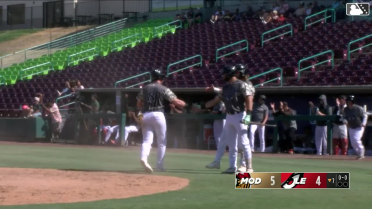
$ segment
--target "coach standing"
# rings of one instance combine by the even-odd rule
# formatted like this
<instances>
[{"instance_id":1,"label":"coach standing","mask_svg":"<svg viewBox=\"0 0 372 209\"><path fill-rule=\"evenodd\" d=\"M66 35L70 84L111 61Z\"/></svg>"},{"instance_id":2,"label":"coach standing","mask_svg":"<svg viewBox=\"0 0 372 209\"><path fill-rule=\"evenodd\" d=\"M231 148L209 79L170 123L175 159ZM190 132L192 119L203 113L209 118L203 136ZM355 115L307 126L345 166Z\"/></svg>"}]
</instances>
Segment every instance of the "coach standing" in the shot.
<instances>
[{"instance_id":1,"label":"coach standing","mask_svg":"<svg viewBox=\"0 0 372 209\"><path fill-rule=\"evenodd\" d=\"M222 141L226 141L229 148L229 161L230 165L228 169L223 172L226 173L235 173L237 168L237 145L241 143L245 158L247 167L246 172L253 172L252 165L252 155L247 133L247 124L250 123L250 118L252 110L254 89L249 87L248 84L238 79L237 78L239 72L236 67L224 67L223 72L223 78L226 83L223 88L221 94L205 104L207 108L212 107L222 100L225 104L226 110L226 121L222 135ZM220 163L215 161L210 164ZM241 124L243 120L244 124ZM223 142L219 144L224 144Z\"/></svg>"},{"instance_id":2,"label":"coach standing","mask_svg":"<svg viewBox=\"0 0 372 209\"><path fill-rule=\"evenodd\" d=\"M164 102L167 101L174 105L177 108L181 109L185 106L185 102L177 98L175 94L168 88L162 85L164 77L160 69L156 69L151 72L152 83L148 84L143 88L138 96L137 106L141 108L143 113L143 124L142 128L143 142L141 148L141 163L145 169L146 172L151 173L154 171L148 162L148 158L152 146L154 135L156 136L158 148L157 163L156 170L160 171L164 171L164 167L163 163L166 149L166 123L164 113Z\"/></svg>"},{"instance_id":3,"label":"coach standing","mask_svg":"<svg viewBox=\"0 0 372 209\"><path fill-rule=\"evenodd\" d=\"M366 127L368 116L366 112L361 106L354 104L354 96L352 95L347 97L346 102L347 106L344 111L345 117L347 121L348 128L350 140L352 146L358 156L358 159L364 159L365 149L362 143L361 139L363 135L365 127Z\"/></svg>"}]
</instances>

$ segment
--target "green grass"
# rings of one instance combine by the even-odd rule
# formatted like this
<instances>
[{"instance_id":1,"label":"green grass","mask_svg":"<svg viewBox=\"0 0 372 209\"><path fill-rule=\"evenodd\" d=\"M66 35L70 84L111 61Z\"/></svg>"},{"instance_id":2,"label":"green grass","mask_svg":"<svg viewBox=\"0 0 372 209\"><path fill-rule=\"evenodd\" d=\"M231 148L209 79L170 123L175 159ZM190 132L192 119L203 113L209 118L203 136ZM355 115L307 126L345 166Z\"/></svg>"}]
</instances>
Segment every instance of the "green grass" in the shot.
<instances>
[{"instance_id":1,"label":"green grass","mask_svg":"<svg viewBox=\"0 0 372 209\"><path fill-rule=\"evenodd\" d=\"M220 174L221 170L208 170L203 167L213 159L213 155L189 153L180 153L172 151L167 153L166 160L167 173L156 173L156 175L166 175L182 177L190 180L190 185L183 190L120 200L110 200L73 204L58 204L15 206L4 206L0 208L25 209L79 209L83 208L96 209L112 209L131 208L144 209L148 208L155 209L166 209L175 208L180 209L201 208L205 209L252 208L256 209L261 208L268 209L275 208L299 208L304 209L323 208L335 208L339 209L346 208L369 208L370 200L372 194L371 190L372 168L371 163L366 161L342 160L294 159L255 156L253 164L256 171L263 172L351 172L351 189L343 190L234 190L234 175L226 175ZM0 167L54 168L59 169L92 170L118 171L132 173L143 172L139 163L139 147L130 150L121 148L83 147L49 147L21 145L0 145ZM227 168L228 164L226 155L221 165L222 169ZM155 148L152 152L150 164L154 164L155 153Z\"/></svg>"},{"instance_id":2,"label":"green grass","mask_svg":"<svg viewBox=\"0 0 372 209\"><path fill-rule=\"evenodd\" d=\"M20 29L18 30L12 30L0 31L0 43L3 42L13 40L22 36L41 31L42 29Z\"/></svg>"}]
</instances>

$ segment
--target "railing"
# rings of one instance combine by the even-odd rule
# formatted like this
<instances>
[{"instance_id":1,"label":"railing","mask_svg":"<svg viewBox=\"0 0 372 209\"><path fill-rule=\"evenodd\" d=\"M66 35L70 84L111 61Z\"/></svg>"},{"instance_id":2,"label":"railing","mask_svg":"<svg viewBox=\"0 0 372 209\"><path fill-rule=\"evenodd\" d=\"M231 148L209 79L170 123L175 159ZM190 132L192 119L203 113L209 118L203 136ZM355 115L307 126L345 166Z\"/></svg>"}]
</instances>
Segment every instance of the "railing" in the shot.
<instances>
[{"instance_id":1,"label":"railing","mask_svg":"<svg viewBox=\"0 0 372 209\"><path fill-rule=\"evenodd\" d=\"M170 31L174 34L177 28L182 28L182 22L178 20L177 20L155 27L154 28L154 36L158 35L158 37L160 37L165 33L169 32ZM173 26L175 27L172 27Z\"/></svg>"},{"instance_id":2,"label":"railing","mask_svg":"<svg viewBox=\"0 0 372 209\"><path fill-rule=\"evenodd\" d=\"M301 72L311 68L316 68L314 67L322 64L331 62L332 68L334 68L334 52L332 50L328 50L323 52L301 59L298 63L298 80L300 80L300 78ZM331 58L329 60L329 57L325 60L311 65L304 68L301 68L301 63L303 62L326 54L331 54Z\"/></svg>"},{"instance_id":3,"label":"railing","mask_svg":"<svg viewBox=\"0 0 372 209\"><path fill-rule=\"evenodd\" d=\"M336 22L336 13L334 9L326 9L324 10L319 12L311 15L307 16L304 21L304 30L306 30L308 26L310 26L319 22L323 22L323 20L326 24L327 20L327 19L332 18L332 20L331 20L333 23ZM310 18L317 16L321 16L319 15L324 15L324 17L318 20L311 22L312 23L307 23ZM331 14L329 17L328 12L331 12Z\"/></svg>"},{"instance_id":4,"label":"railing","mask_svg":"<svg viewBox=\"0 0 372 209\"><path fill-rule=\"evenodd\" d=\"M96 50L96 47L92 48L69 55L67 59L67 64L69 67L71 63L74 64L76 64L82 60L85 60L91 58L89 57L93 57L98 56L98 54ZM91 51L95 52L92 54L88 54L81 58L76 59L71 61L71 58L85 53L89 52Z\"/></svg>"},{"instance_id":5,"label":"railing","mask_svg":"<svg viewBox=\"0 0 372 209\"><path fill-rule=\"evenodd\" d=\"M56 98L55 102L57 105L60 100L74 96L76 94L69 93L71 94L63 95L65 96L61 96L57 98Z\"/></svg>"},{"instance_id":6,"label":"railing","mask_svg":"<svg viewBox=\"0 0 372 209\"><path fill-rule=\"evenodd\" d=\"M368 43L365 45L363 45L355 49L351 50L351 45L355 43L365 39L370 38L372 37L372 34L370 34L368 35L355 40L353 40L348 43L347 50L347 58L349 62L351 58L351 53L353 53L354 52L362 49L372 45L372 43Z\"/></svg>"},{"instance_id":7,"label":"railing","mask_svg":"<svg viewBox=\"0 0 372 209\"><path fill-rule=\"evenodd\" d=\"M166 76L168 76L174 73L176 73L180 71L182 71L186 69L190 68L194 66L202 66L202 56L200 55L195 55L193 56L188 58L172 63L167 66L167 69ZM173 70L175 71L170 72L170 69L171 67L187 61L195 59L195 58L199 58L199 60L198 62L187 66L179 69Z\"/></svg>"},{"instance_id":8,"label":"railing","mask_svg":"<svg viewBox=\"0 0 372 209\"><path fill-rule=\"evenodd\" d=\"M263 34L262 32L261 39L261 46L264 46L264 43L271 40L281 37L287 34L291 34L289 35L293 36L293 28L292 24L286 24L265 32ZM265 40L264 37L266 35L286 27L290 28L289 29L289 31L286 31L280 34L273 37L269 38Z\"/></svg>"},{"instance_id":9,"label":"railing","mask_svg":"<svg viewBox=\"0 0 372 209\"><path fill-rule=\"evenodd\" d=\"M268 71L261 73L260 74L249 77L249 81L250 80L269 74L277 71L280 71L280 77L277 77L263 82L256 85L254 86L256 87L261 86L265 84L279 80L280 81L280 85L282 88L283 84L283 69L279 67L278 68L272 69Z\"/></svg>"},{"instance_id":10,"label":"railing","mask_svg":"<svg viewBox=\"0 0 372 209\"><path fill-rule=\"evenodd\" d=\"M227 56L232 55L230 54L235 54L235 53L240 51L244 51L248 52L249 48L249 45L247 40L240 40L240 41L227 45L217 49L216 52L216 56L215 58L216 62L221 58ZM242 46L240 45L243 43L247 44L242 48L235 50L226 54L221 55L220 57L219 54L220 51L225 49L228 48L238 45Z\"/></svg>"},{"instance_id":11,"label":"railing","mask_svg":"<svg viewBox=\"0 0 372 209\"><path fill-rule=\"evenodd\" d=\"M121 83L126 82L128 81L139 77L148 75L149 77L149 79L139 82L135 84L129 85L131 86L127 86L124 88L129 88L140 85L146 83L151 82L152 78L151 73L149 72L145 72L143 73L129 77L115 82L114 87L117 88L117 86Z\"/></svg>"},{"instance_id":12,"label":"railing","mask_svg":"<svg viewBox=\"0 0 372 209\"><path fill-rule=\"evenodd\" d=\"M6 84L4 77L1 75L0 76L0 85L2 85Z\"/></svg>"},{"instance_id":13,"label":"railing","mask_svg":"<svg viewBox=\"0 0 372 209\"><path fill-rule=\"evenodd\" d=\"M124 48L123 47L131 46L134 47L135 44L140 42L141 36L140 34L133 34L135 35L128 36L118 40L116 40L112 42L112 46L111 51L120 51ZM133 37L137 38L133 41L129 41L127 44L125 41L126 40L131 40ZM122 43L118 46L116 44L118 43Z\"/></svg>"},{"instance_id":14,"label":"railing","mask_svg":"<svg viewBox=\"0 0 372 209\"><path fill-rule=\"evenodd\" d=\"M43 55L50 55L56 51L60 50L81 44L81 43L95 39L95 38L119 31L124 28L127 19L125 18L120 20L119 20L100 26L84 31L55 40L48 43L37 46L20 51L0 57L0 68L4 68L16 63L20 63L25 61L31 58L37 58Z\"/></svg>"},{"instance_id":15,"label":"railing","mask_svg":"<svg viewBox=\"0 0 372 209\"><path fill-rule=\"evenodd\" d=\"M20 79L21 79L31 76L43 73L43 72L53 70L53 67L51 62L45 62L47 63L43 63L38 65L33 66L23 69L19 72L19 75ZM48 66L48 65L51 67L47 69L49 70L39 70L39 71L34 73L26 74L26 72L34 69L37 68L44 66Z\"/></svg>"}]
</instances>

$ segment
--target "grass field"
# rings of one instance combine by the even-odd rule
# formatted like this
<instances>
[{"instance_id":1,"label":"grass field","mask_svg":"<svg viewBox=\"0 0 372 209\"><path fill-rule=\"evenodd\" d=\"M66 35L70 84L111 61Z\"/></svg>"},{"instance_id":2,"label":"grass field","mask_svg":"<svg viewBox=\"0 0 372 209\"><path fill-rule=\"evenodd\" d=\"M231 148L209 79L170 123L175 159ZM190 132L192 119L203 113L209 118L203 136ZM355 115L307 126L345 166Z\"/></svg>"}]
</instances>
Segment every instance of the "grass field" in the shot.
<instances>
[{"instance_id":1,"label":"grass field","mask_svg":"<svg viewBox=\"0 0 372 209\"><path fill-rule=\"evenodd\" d=\"M22 36L41 31L43 29L20 29L18 30L14 30L0 31L0 43L3 42L12 40Z\"/></svg>"},{"instance_id":2,"label":"grass field","mask_svg":"<svg viewBox=\"0 0 372 209\"><path fill-rule=\"evenodd\" d=\"M203 167L213 159L213 152L201 153L187 153L174 150L169 150L166 157L166 166L168 171L164 173L155 173L155 175L166 175L182 177L190 180L190 185L183 190L120 200L110 200L73 204L58 204L15 206L4 206L0 208L25 209L113 209L130 208L143 209L147 208L156 209L168 209L173 208L182 209L201 208L205 209L252 208L263 208L267 209L278 208L298 208L305 209L322 208L353 209L370 207L372 193L371 189L372 170L371 161L311 159L279 158L274 155L268 156L254 155L254 170L260 172L351 172L351 189L341 190L234 190L234 175L220 174L221 170L207 170ZM139 152L139 147L127 149L119 148L90 147L76 146L46 146L23 144L1 144L0 149L0 167L47 168L81 170L100 170L133 173L142 173L142 169L138 162ZM227 156L221 164L222 169L227 168ZM153 150L150 163L154 164L156 150Z\"/></svg>"}]
</instances>

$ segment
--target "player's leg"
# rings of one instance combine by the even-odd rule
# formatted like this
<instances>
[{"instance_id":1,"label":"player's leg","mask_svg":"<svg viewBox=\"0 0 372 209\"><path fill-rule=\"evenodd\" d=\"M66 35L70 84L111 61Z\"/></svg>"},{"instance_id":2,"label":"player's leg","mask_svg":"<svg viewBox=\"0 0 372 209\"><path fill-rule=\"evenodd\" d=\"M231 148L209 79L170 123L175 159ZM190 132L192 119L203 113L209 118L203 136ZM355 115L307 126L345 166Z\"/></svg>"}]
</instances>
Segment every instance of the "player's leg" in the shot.
<instances>
[{"instance_id":1,"label":"player's leg","mask_svg":"<svg viewBox=\"0 0 372 209\"><path fill-rule=\"evenodd\" d=\"M247 132L248 126L243 124L239 123L234 125L236 125L235 129L236 128L238 132L238 143L241 144L242 150L243 150L243 154L246 166L246 171L249 172L253 172L252 163L252 154L249 140L247 134Z\"/></svg>"},{"instance_id":2,"label":"player's leg","mask_svg":"<svg viewBox=\"0 0 372 209\"><path fill-rule=\"evenodd\" d=\"M327 153L327 126L322 126L322 151L323 155L326 155Z\"/></svg>"},{"instance_id":3,"label":"player's leg","mask_svg":"<svg viewBox=\"0 0 372 209\"><path fill-rule=\"evenodd\" d=\"M240 120L236 120L236 115L227 115L226 118L226 124L224 130L226 130L225 134L224 132L224 138L226 135L227 141L227 143L229 147L229 168L224 172L227 173L231 173L236 171L237 157L237 136L238 134L234 123L240 122Z\"/></svg>"},{"instance_id":4,"label":"player's leg","mask_svg":"<svg viewBox=\"0 0 372 209\"><path fill-rule=\"evenodd\" d=\"M259 137L260 141L260 152L265 152L265 126L259 125L261 126L258 126Z\"/></svg>"},{"instance_id":5,"label":"player's leg","mask_svg":"<svg viewBox=\"0 0 372 209\"><path fill-rule=\"evenodd\" d=\"M340 129L338 125L334 124L332 131L333 130L332 134L333 136L332 142L333 144L333 153L334 155L338 155L340 150L340 145L339 147L340 141Z\"/></svg>"},{"instance_id":6,"label":"player's leg","mask_svg":"<svg viewBox=\"0 0 372 209\"><path fill-rule=\"evenodd\" d=\"M156 167L158 171L164 171L164 160L166 149L166 122L164 114L161 112L155 112L154 125L154 130L157 140L158 151L157 154L157 167Z\"/></svg>"},{"instance_id":7,"label":"player's leg","mask_svg":"<svg viewBox=\"0 0 372 209\"><path fill-rule=\"evenodd\" d=\"M255 149L254 150L255 144L254 145L255 140L255 133L258 127L259 126L255 124L251 124L249 128L249 136L250 146L253 153Z\"/></svg>"},{"instance_id":8,"label":"player's leg","mask_svg":"<svg viewBox=\"0 0 372 209\"><path fill-rule=\"evenodd\" d=\"M150 153L151 148L153 141L154 134L153 129L153 119L154 121L153 113L145 113L143 117L143 126L142 130L143 140L141 148L141 162L145 169L145 171L150 173L154 171L152 169L151 167L148 163L148 157Z\"/></svg>"},{"instance_id":9,"label":"player's leg","mask_svg":"<svg viewBox=\"0 0 372 209\"><path fill-rule=\"evenodd\" d=\"M223 127L225 123L225 120L223 119L221 120L214 120L213 125L213 130L214 136L216 147L218 147L218 145L221 139L221 135L223 130Z\"/></svg>"},{"instance_id":10,"label":"player's leg","mask_svg":"<svg viewBox=\"0 0 372 209\"><path fill-rule=\"evenodd\" d=\"M365 150L361 140L362 137L364 132L364 128L362 127L358 127L360 128L351 128L349 129L350 139L351 144L353 148L356 152L358 156L358 158L364 158L364 154Z\"/></svg>"},{"instance_id":11,"label":"player's leg","mask_svg":"<svg viewBox=\"0 0 372 209\"><path fill-rule=\"evenodd\" d=\"M322 135L322 126L316 126L315 131L315 142L317 155L322 155L322 137L321 139Z\"/></svg>"},{"instance_id":12,"label":"player's leg","mask_svg":"<svg viewBox=\"0 0 372 209\"><path fill-rule=\"evenodd\" d=\"M340 125L340 140L341 154L343 155L347 155L348 147L348 140L347 127L346 125L342 125L341 127Z\"/></svg>"},{"instance_id":13,"label":"player's leg","mask_svg":"<svg viewBox=\"0 0 372 209\"><path fill-rule=\"evenodd\" d=\"M105 127L107 131L106 132L105 138L105 142L106 144L109 140L113 132L113 130L111 126L105 126Z\"/></svg>"}]
</instances>

